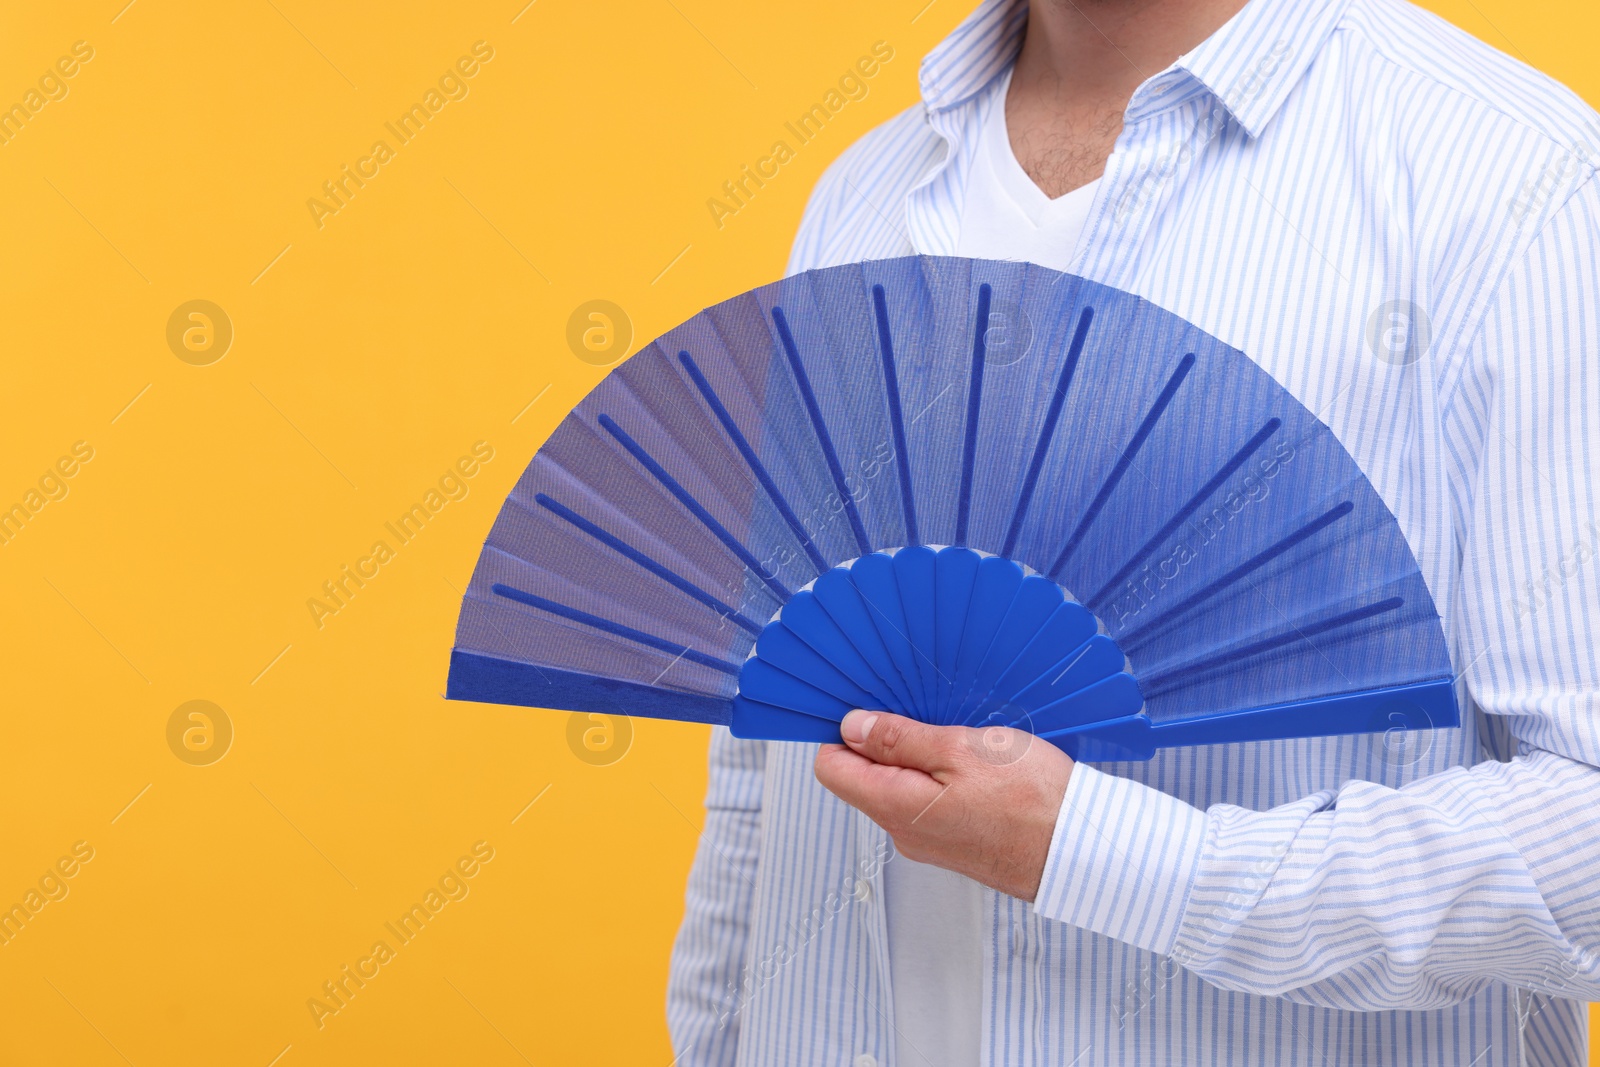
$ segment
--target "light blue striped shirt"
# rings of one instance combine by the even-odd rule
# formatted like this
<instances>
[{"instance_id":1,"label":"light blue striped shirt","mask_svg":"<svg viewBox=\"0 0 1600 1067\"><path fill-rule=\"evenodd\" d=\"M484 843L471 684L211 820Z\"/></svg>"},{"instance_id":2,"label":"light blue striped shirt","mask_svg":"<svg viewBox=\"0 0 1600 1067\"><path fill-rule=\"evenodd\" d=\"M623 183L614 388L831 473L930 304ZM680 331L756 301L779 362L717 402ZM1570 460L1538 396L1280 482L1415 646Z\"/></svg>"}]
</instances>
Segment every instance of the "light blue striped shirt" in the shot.
<instances>
[{"instance_id":1,"label":"light blue striped shirt","mask_svg":"<svg viewBox=\"0 0 1600 1067\"><path fill-rule=\"evenodd\" d=\"M1154 301L1249 354L1333 428L1398 518L1441 610L1458 672L1465 723L1460 729L1175 750L1147 764L1077 765L1063 803L1036 904L984 890L983 1050L985 1064L1442 1064L1581 1064L1585 1054L1583 999L1600 999L1600 306L1600 119L1570 91L1400 0L1252 0L1227 26L1134 92L1071 270ZM713 737L707 820L672 966L667 1013L680 1064L893 1065L896 1052L881 873L894 854L886 834L814 781L812 746L736 740L719 728ZM792 270L915 253L953 255L978 133L1020 45L1027 9L1015 0L989 0L928 57L921 68L922 103L862 138L819 181L794 248Z\"/></svg>"}]
</instances>

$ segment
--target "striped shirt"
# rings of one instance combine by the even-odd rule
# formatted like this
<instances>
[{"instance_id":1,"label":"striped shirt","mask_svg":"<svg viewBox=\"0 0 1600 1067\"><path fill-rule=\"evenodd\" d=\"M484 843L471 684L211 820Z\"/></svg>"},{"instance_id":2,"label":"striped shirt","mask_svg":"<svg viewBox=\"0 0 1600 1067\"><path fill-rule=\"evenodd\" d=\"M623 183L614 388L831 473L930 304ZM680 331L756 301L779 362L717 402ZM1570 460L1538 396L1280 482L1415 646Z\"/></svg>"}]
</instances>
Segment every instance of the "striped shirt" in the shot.
<instances>
[{"instance_id":1,"label":"striped shirt","mask_svg":"<svg viewBox=\"0 0 1600 1067\"><path fill-rule=\"evenodd\" d=\"M1582 1000L1600 999L1600 295L1600 118L1565 88L1399 0L1252 0L1232 21L1134 92L1070 270L1147 298L1247 353L1331 427L1399 520L1438 605L1455 660L1464 724L1458 729L1170 750L1147 764L1078 764L1064 799L1036 903L984 890L983 1059L990 1065L1097 1064L1582 1064L1586 1041ZM680 1064L893 1065L895 1040L882 885L894 848L883 832L814 781L812 746L737 740L720 728L713 736L706 825L672 962L667 1014ZM921 66L922 103L866 135L829 169L814 192L793 252L792 271L915 253L953 255L979 132L1021 44L1027 9L1019 0L986 0Z\"/></svg>"}]
</instances>

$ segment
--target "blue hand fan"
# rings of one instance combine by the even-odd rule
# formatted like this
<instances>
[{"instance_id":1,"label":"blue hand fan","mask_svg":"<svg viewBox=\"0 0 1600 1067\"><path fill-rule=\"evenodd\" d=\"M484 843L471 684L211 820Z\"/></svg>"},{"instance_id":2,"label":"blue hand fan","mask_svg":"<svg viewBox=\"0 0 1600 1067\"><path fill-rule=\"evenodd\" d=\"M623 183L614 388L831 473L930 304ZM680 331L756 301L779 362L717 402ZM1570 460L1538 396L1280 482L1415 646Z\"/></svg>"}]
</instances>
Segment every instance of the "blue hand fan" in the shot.
<instances>
[{"instance_id":1,"label":"blue hand fan","mask_svg":"<svg viewBox=\"0 0 1600 1067\"><path fill-rule=\"evenodd\" d=\"M452 699L723 723L741 737L834 742L851 708L887 710L937 724L1015 725L1087 759L1149 759L1156 748L1458 725L1451 666L1435 605L1395 519L1332 432L1248 357L1156 306L1119 290L1028 264L917 256L808 271L702 311L612 371L553 432L499 512L462 605L446 694Z\"/></svg>"}]
</instances>

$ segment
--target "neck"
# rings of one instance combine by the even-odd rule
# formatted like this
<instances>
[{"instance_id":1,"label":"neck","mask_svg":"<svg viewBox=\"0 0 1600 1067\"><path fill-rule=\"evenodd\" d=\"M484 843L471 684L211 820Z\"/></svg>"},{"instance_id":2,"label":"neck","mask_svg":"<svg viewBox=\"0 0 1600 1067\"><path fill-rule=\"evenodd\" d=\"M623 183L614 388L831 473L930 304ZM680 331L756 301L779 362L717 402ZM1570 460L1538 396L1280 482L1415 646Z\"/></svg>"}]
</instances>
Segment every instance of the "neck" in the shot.
<instances>
[{"instance_id":1,"label":"neck","mask_svg":"<svg viewBox=\"0 0 1600 1067\"><path fill-rule=\"evenodd\" d=\"M1099 177L1121 131L1123 114L1135 88L1207 38L1243 7L1246 0L1033 0L1022 49L1015 66L1004 108L1012 150L1023 169L1049 197L1059 196Z\"/></svg>"},{"instance_id":2,"label":"neck","mask_svg":"<svg viewBox=\"0 0 1600 1067\"><path fill-rule=\"evenodd\" d=\"M1050 96L1071 107L1124 107L1136 87L1206 39L1244 6L1245 0L1033 0L1025 38L1013 76L1013 85Z\"/></svg>"}]
</instances>

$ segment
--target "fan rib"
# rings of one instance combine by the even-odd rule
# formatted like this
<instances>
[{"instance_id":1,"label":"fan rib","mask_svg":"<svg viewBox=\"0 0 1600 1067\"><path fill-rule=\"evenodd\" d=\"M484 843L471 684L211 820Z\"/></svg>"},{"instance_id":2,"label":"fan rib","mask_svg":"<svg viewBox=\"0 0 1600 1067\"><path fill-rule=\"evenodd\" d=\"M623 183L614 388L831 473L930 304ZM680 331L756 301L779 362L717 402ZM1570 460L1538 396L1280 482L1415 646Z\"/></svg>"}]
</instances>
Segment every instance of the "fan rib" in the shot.
<instances>
[{"instance_id":1,"label":"fan rib","mask_svg":"<svg viewBox=\"0 0 1600 1067\"><path fill-rule=\"evenodd\" d=\"M974 725L999 679L1033 638L1041 631L1055 611L1065 601L1065 591L1053 582L1035 574L1024 578L982 658L967 690L962 696L962 704L973 709L964 725Z\"/></svg>"},{"instance_id":2,"label":"fan rib","mask_svg":"<svg viewBox=\"0 0 1600 1067\"><path fill-rule=\"evenodd\" d=\"M1095 594L1085 602L1091 607L1096 606L1141 563L1161 545L1184 522L1281 427L1282 421L1274 416L1243 446L1227 462L1178 512L1168 523L1164 526Z\"/></svg>"},{"instance_id":3,"label":"fan rib","mask_svg":"<svg viewBox=\"0 0 1600 1067\"><path fill-rule=\"evenodd\" d=\"M733 701L726 697L707 695L573 670L539 666L534 663L456 649L451 654L446 699L547 709L634 715L647 706L653 715L684 721L729 725Z\"/></svg>"},{"instance_id":4,"label":"fan rib","mask_svg":"<svg viewBox=\"0 0 1600 1067\"><path fill-rule=\"evenodd\" d=\"M762 660L787 673L806 680L809 684L859 708L863 708L876 699L872 694L855 683L842 671L814 649L787 627L768 625L755 645L756 658Z\"/></svg>"},{"instance_id":5,"label":"fan rib","mask_svg":"<svg viewBox=\"0 0 1600 1067\"><path fill-rule=\"evenodd\" d=\"M1396 610L1405 604L1403 597L1391 597L1384 600L1363 606L1308 626L1298 627L1212 658L1174 667L1151 678L1145 683L1149 697L1159 696L1165 684L1184 676L1200 673L1230 664L1302 640L1309 642L1310 638Z\"/></svg>"},{"instance_id":6,"label":"fan rib","mask_svg":"<svg viewBox=\"0 0 1600 1067\"><path fill-rule=\"evenodd\" d=\"M894 553L892 564L902 616L906 623L906 634L912 645L923 698L922 706L930 716L937 705L939 669L937 661L936 644L934 581L937 553L928 546L908 546Z\"/></svg>"},{"instance_id":7,"label":"fan rib","mask_svg":"<svg viewBox=\"0 0 1600 1067\"><path fill-rule=\"evenodd\" d=\"M501 583L494 583L490 588L498 596L551 613L711 668L733 675L739 674L738 666L689 647L524 591Z\"/></svg>"},{"instance_id":8,"label":"fan rib","mask_svg":"<svg viewBox=\"0 0 1600 1067\"><path fill-rule=\"evenodd\" d=\"M642 567L748 632L759 635L763 627L739 611L594 523L545 494L540 492L534 497L537 503L585 533Z\"/></svg>"},{"instance_id":9,"label":"fan rib","mask_svg":"<svg viewBox=\"0 0 1600 1067\"><path fill-rule=\"evenodd\" d=\"M1161 626L1234 583L1353 511L1354 504L1347 499L1312 521L1261 552L1183 601L1163 615L1124 635L1119 642L1130 651L1142 642L1151 631Z\"/></svg>"},{"instance_id":10,"label":"fan rib","mask_svg":"<svg viewBox=\"0 0 1600 1067\"><path fill-rule=\"evenodd\" d=\"M1096 638L1092 638L1082 646L1067 656L1058 666L1060 668L1046 685L1052 688L1060 684L1085 656L1089 655L1096 647L1095 642ZM1114 643L1110 646L1115 649Z\"/></svg>"},{"instance_id":11,"label":"fan rib","mask_svg":"<svg viewBox=\"0 0 1600 1067\"><path fill-rule=\"evenodd\" d=\"M982 557L972 550L957 546L939 550L936 554L933 585L934 615L934 662L937 672L937 701L933 710L940 724L949 724L949 717L955 710L952 706L954 679L961 642Z\"/></svg>"},{"instance_id":12,"label":"fan rib","mask_svg":"<svg viewBox=\"0 0 1600 1067\"><path fill-rule=\"evenodd\" d=\"M1460 725L1452 678L1442 677L1428 681L1361 690L1217 714L1188 716L1154 723L1150 728L1150 739L1154 748L1350 734L1439 729Z\"/></svg>"},{"instance_id":13,"label":"fan rib","mask_svg":"<svg viewBox=\"0 0 1600 1067\"><path fill-rule=\"evenodd\" d=\"M952 707L957 715L968 703L968 697L978 671L994 643L1001 638L1000 628L1007 619L1026 578L1025 570L1015 562L998 557L989 557L980 561L954 665L952 697Z\"/></svg>"},{"instance_id":14,"label":"fan rib","mask_svg":"<svg viewBox=\"0 0 1600 1067\"><path fill-rule=\"evenodd\" d=\"M812 423L826 462L862 555L870 554L872 547L856 506L853 494L848 489L842 468L818 402L782 309L774 305L771 313L794 378Z\"/></svg>"},{"instance_id":15,"label":"fan rib","mask_svg":"<svg viewBox=\"0 0 1600 1067\"><path fill-rule=\"evenodd\" d=\"M1139 714L1145 700L1137 680L1125 672L1116 672L1014 720L1025 724L1028 731L1044 738L1058 736L1069 730L1094 729L1108 723Z\"/></svg>"},{"instance_id":16,"label":"fan rib","mask_svg":"<svg viewBox=\"0 0 1600 1067\"><path fill-rule=\"evenodd\" d=\"M904 713L913 706L912 696L887 645L878 629L863 595L851 579L849 570L841 568L831 571L812 586L812 592L837 627L849 640L885 687L896 699L891 707Z\"/></svg>"},{"instance_id":17,"label":"fan rib","mask_svg":"<svg viewBox=\"0 0 1600 1067\"><path fill-rule=\"evenodd\" d=\"M741 667L738 693L749 699L796 712L839 722L849 711L866 705L841 699L805 679L760 658L749 658Z\"/></svg>"},{"instance_id":18,"label":"fan rib","mask_svg":"<svg viewBox=\"0 0 1600 1067\"><path fill-rule=\"evenodd\" d=\"M720 540L754 574L782 601L786 601L793 595L776 577L765 574L755 556L713 516L640 445L606 414L600 414L597 421L687 509Z\"/></svg>"},{"instance_id":19,"label":"fan rib","mask_svg":"<svg viewBox=\"0 0 1600 1067\"><path fill-rule=\"evenodd\" d=\"M1077 527L1048 573L1054 576L1077 548L1151 433L1195 363L1196 356L1189 352L1183 358L1164 387L1083 516Z\"/></svg>"},{"instance_id":20,"label":"fan rib","mask_svg":"<svg viewBox=\"0 0 1600 1067\"><path fill-rule=\"evenodd\" d=\"M1019 692L1063 660L1063 649L1070 652L1079 648L1098 632L1098 621L1079 601L1064 598L1032 636L1001 670L975 705L975 710L967 725L976 725L976 720L1008 699L1005 694Z\"/></svg>"},{"instance_id":21,"label":"fan rib","mask_svg":"<svg viewBox=\"0 0 1600 1067\"><path fill-rule=\"evenodd\" d=\"M884 288L879 284L872 287L874 306L893 439L899 476L907 545L920 542L900 395Z\"/></svg>"},{"instance_id":22,"label":"fan rib","mask_svg":"<svg viewBox=\"0 0 1600 1067\"><path fill-rule=\"evenodd\" d=\"M870 609L872 621L892 658L910 698L908 706L914 710L919 718L927 712L923 698L922 671L917 659L919 652L909 634L891 556L881 551L851 563L850 576L866 606Z\"/></svg>"},{"instance_id":23,"label":"fan rib","mask_svg":"<svg viewBox=\"0 0 1600 1067\"><path fill-rule=\"evenodd\" d=\"M954 544L965 547L967 540L973 476L975 463L983 381L986 359L986 340L992 293L989 283L982 283L979 289L964 438L961 479L958 495L958 511Z\"/></svg>"},{"instance_id":24,"label":"fan rib","mask_svg":"<svg viewBox=\"0 0 1600 1067\"><path fill-rule=\"evenodd\" d=\"M828 565L800 520L743 434L701 370L687 351L681 351L679 358L697 388L758 481L796 537L820 575L828 569Z\"/></svg>"},{"instance_id":25,"label":"fan rib","mask_svg":"<svg viewBox=\"0 0 1600 1067\"><path fill-rule=\"evenodd\" d=\"M1000 554L1011 559L1046 458L1079 360L1095 310L1087 305L1081 313L1061 374L1058 378L1034 452L1019 495L1013 519Z\"/></svg>"},{"instance_id":26,"label":"fan rib","mask_svg":"<svg viewBox=\"0 0 1600 1067\"><path fill-rule=\"evenodd\" d=\"M850 636L832 617L814 590L800 592L780 612L780 624L791 630L800 640L833 664L856 687L868 693L885 708L897 706L896 698L863 652L855 645Z\"/></svg>"}]
</instances>

